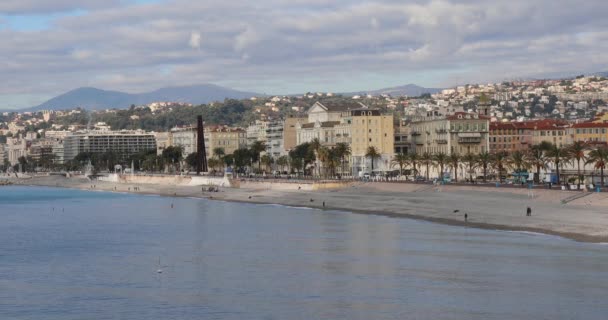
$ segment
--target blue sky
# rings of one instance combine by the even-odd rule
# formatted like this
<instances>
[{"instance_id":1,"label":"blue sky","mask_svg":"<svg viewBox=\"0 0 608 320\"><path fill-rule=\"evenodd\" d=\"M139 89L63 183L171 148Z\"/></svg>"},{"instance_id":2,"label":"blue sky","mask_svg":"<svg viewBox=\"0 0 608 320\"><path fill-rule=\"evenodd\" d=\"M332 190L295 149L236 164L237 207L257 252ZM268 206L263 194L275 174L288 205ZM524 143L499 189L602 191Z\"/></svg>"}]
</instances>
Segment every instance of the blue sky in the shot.
<instances>
[{"instance_id":1,"label":"blue sky","mask_svg":"<svg viewBox=\"0 0 608 320\"><path fill-rule=\"evenodd\" d=\"M608 2L597 0L581 1L563 0L415 0L411 1L395 0L260 0L256 1L168 0L161 1L97 0L1 0L0 6L0 74L5 75L0 91L0 109L28 107L74 88L88 86L131 92L142 92L165 86L213 83L239 89L270 94L284 94L311 91L355 91L414 83L429 87L444 87L467 83L499 81L559 74L574 74L608 70L608 20L603 16L608 10Z\"/></svg>"}]
</instances>

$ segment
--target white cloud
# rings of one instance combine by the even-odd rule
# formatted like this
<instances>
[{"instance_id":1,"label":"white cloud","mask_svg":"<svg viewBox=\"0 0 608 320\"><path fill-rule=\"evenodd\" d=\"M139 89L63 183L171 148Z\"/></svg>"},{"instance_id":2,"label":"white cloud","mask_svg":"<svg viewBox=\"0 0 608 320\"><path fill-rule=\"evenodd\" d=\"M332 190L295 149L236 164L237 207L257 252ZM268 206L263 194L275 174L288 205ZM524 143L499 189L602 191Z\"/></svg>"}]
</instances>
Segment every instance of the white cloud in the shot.
<instances>
[{"instance_id":1,"label":"white cloud","mask_svg":"<svg viewBox=\"0 0 608 320\"><path fill-rule=\"evenodd\" d=\"M26 13L55 12L83 8L87 11L79 15L56 18L48 30L28 32L0 28L0 74L10 75L0 88L0 96L19 93L60 92L85 84L129 91L149 90L169 82L175 85L197 81L219 82L245 89L274 92L269 83L277 84L291 92L308 91L301 83L327 85L344 78L363 79L369 73L403 82L414 82L430 73L435 76L422 85L451 85L457 81L500 80L504 77L538 76L542 73L599 71L608 65L608 38L607 1L591 0L583 2L572 0L417 0L406 3L400 0L286 1L282 0L236 1L205 1L171 0L141 5L126 5L124 0L55 0L0 0L0 12ZM353 88L378 87L372 82L351 82ZM170 74L158 75L157 70L171 68ZM130 75L127 81L111 75ZM187 40L187 46L197 50L183 50ZM338 91L330 86L327 90Z\"/></svg>"},{"instance_id":2,"label":"white cloud","mask_svg":"<svg viewBox=\"0 0 608 320\"><path fill-rule=\"evenodd\" d=\"M194 49L200 49L201 47L201 34L198 32L191 32L189 43L189 46Z\"/></svg>"}]
</instances>

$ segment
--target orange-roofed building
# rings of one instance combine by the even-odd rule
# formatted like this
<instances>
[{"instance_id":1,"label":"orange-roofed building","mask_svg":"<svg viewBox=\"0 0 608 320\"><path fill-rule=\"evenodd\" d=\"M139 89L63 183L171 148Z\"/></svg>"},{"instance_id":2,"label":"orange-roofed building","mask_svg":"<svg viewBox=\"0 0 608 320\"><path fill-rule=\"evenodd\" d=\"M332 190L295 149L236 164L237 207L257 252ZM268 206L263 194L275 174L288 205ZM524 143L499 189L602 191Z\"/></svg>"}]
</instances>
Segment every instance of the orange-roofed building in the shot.
<instances>
[{"instance_id":1,"label":"orange-roofed building","mask_svg":"<svg viewBox=\"0 0 608 320\"><path fill-rule=\"evenodd\" d=\"M570 140L570 143L577 141L592 142L608 142L608 123L585 122L581 123L573 124L568 130L568 136Z\"/></svg>"}]
</instances>

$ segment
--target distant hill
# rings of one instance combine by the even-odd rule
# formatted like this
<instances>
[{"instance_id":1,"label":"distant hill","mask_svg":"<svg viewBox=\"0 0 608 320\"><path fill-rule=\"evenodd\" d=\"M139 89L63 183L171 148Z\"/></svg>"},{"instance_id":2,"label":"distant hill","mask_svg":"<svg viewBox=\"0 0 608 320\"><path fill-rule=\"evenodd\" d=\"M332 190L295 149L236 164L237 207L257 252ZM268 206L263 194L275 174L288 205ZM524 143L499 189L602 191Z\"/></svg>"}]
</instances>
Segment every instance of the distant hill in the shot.
<instances>
[{"instance_id":1,"label":"distant hill","mask_svg":"<svg viewBox=\"0 0 608 320\"><path fill-rule=\"evenodd\" d=\"M180 102L196 104L200 104L209 103L215 101L222 101L227 98L236 99L243 99L260 95L256 93L239 91L210 84L173 87L168 87L145 93L133 94L116 91L110 91L87 87L79 88L60 95L28 110L34 111L43 110L62 110L80 107L89 110L96 110L112 108L126 108L133 104L140 105L161 101Z\"/></svg>"},{"instance_id":2,"label":"distant hill","mask_svg":"<svg viewBox=\"0 0 608 320\"><path fill-rule=\"evenodd\" d=\"M406 85L400 86L381 89L368 91L360 91L347 93L343 93L343 95L358 95L367 94L376 95L387 94L393 96L419 96L425 93L429 93L432 94L440 92L443 89L439 88L427 88L423 87L413 84L408 84Z\"/></svg>"}]
</instances>

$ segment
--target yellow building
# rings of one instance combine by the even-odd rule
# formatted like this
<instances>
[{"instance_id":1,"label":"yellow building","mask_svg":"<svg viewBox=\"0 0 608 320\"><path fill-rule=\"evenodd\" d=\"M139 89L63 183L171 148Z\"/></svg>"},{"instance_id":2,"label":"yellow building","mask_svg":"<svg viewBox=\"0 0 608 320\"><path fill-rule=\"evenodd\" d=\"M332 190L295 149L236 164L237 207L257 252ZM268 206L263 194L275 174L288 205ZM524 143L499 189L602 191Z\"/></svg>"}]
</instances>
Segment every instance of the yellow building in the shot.
<instances>
[{"instance_id":1,"label":"yellow building","mask_svg":"<svg viewBox=\"0 0 608 320\"><path fill-rule=\"evenodd\" d=\"M608 123L603 123L588 122L584 123L580 123L572 125L568 130L568 138L570 139L569 144L576 141L591 142L604 142L604 143L608 141Z\"/></svg>"},{"instance_id":2,"label":"yellow building","mask_svg":"<svg viewBox=\"0 0 608 320\"><path fill-rule=\"evenodd\" d=\"M558 146L559 147L564 147L570 143L567 133L568 128L567 124L562 122L549 119L545 119L534 124L534 128L532 140L532 145L538 145L544 142L548 142Z\"/></svg>"},{"instance_id":3,"label":"yellow building","mask_svg":"<svg viewBox=\"0 0 608 320\"><path fill-rule=\"evenodd\" d=\"M241 128L236 128L224 126L216 126L218 127L205 128L205 148L207 156L209 157L213 156L213 150L216 148L223 148L226 155L227 154L233 154L236 149L247 147L247 138L246 131Z\"/></svg>"},{"instance_id":4,"label":"yellow building","mask_svg":"<svg viewBox=\"0 0 608 320\"><path fill-rule=\"evenodd\" d=\"M432 116L413 119L411 125L410 134L414 143L416 153L420 154L427 153L433 154L442 153L448 154L455 153L462 155L469 154L479 154L485 152L489 152L489 117L474 113L456 112L455 114L447 116Z\"/></svg>"},{"instance_id":5,"label":"yellow building","mask_svg":"<svg viewBox=\"0 0 608 320\"><path fill-rule=\"evenodd\" d=\"M351 163L353 174L357 175L360 172L370 172L372 167L371 160L365 156L369 147L374 147L380 155L380 159L375 159L373 166L375 171L389 171L394 153L394 119L393 115L382 115L379 109L360 108L343 112L342 117L341 125L350 127ZM348 130L343 130L341 135L348 134Z\"/></svg>"}]
</instances>

